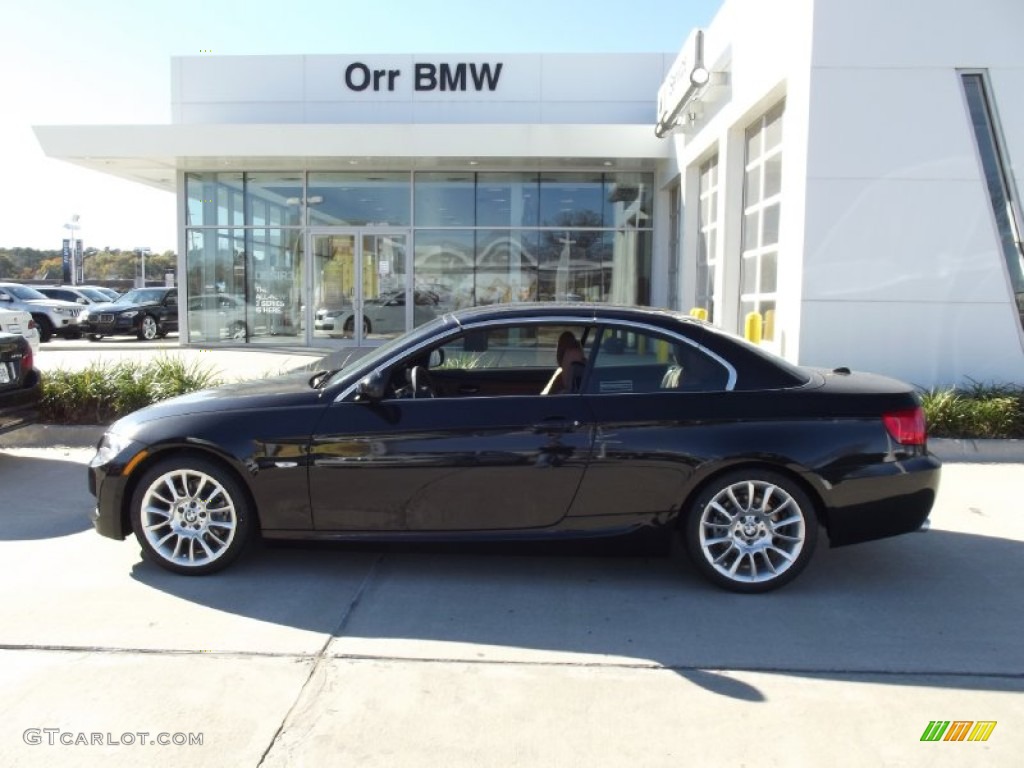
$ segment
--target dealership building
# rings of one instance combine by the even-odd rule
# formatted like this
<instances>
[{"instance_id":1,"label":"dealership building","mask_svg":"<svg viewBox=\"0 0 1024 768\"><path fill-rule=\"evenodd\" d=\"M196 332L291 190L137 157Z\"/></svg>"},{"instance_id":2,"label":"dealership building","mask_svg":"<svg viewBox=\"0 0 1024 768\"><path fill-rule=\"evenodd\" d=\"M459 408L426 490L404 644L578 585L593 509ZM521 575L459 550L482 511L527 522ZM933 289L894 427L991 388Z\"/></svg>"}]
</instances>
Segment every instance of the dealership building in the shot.
<instances>
[{"instance_id":1,"label":"dealership building","mask_svg":"<svg viewBox=\"0 0 1024 768\"><path fill-rule=\"evenodd\" d=\"M172 58L172 123L165 125L38 126L36 135L48 156L177 193L181 341L192 344L298 344L328 347L375 344L451 308L500 302L589 301L650 305L694 312L795 362L876 370L926 387L977 382L1024 383L1024 219L1017 192L1024 147L1024 4L1007 0L886 0L726 0L707 28L679 31L681 50L655 54L358 54Z\"/></svg>"}]
</instances>

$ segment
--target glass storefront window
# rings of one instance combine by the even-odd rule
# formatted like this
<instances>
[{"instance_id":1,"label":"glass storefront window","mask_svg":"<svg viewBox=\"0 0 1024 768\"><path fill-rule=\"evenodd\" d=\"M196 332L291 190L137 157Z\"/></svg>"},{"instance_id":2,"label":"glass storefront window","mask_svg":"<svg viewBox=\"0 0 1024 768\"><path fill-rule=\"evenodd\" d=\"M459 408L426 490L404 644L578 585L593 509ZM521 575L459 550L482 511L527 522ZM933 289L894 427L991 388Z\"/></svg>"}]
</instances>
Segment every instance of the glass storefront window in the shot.
<instances>
[{"instance_id":1,"label":"glass storefront window","mask_svg":"<svg viewBox=\"0 0 1024 768\"><path fill-rule=\"evenodd\" d=\"M355 309L363 306L364 333L345 337L360 341L400 332L402 319L419 326L421 316L480 304L558 300L648 304L650 297L653 176L642 173L561 172L335 172L186 173L187 294L196 297L191 340L203 343L235 337L253 341L287 335L337 338L318 312L336 309L325 291L339 287ZM318 244L346 237L356 244L350 271L337 251L320 253ZM391 297L398 324L392 327L368 312ZM307 238L315 254L313 264L302 266ZM312 274L313 297L303 297L303 287ZM412 260L408 264L404 246L412 240ZM405 292L410 283L414 289L411 305Z\"/></svg>"},{"instance_id":2,"label":"glass storefront window","mask_svg":"<svg viewBox=\"0 0 1024 768\"><path fill-rule=\"evenodd\" d=\"M474 305L475 289L474 249L475 237L473 230L416 230L414 234L414 278L416 291L431 291L439 296L439 308L448 311Z\"/></svg>"},{"instance_id":3,"label":"glass storefront window","mask_svg":"<svg viewBox=\"0 0 1024 768\"><path fill-rule=\"evenodd\" d=\"M455 227L474 226L476 222L474 174L470 173L417 173L415 177L415 226L440 227Z\"/></svg>"},{"instance_id":4,"label":"glass storefront window","mask_svg":"<svg viewBox=\"0 0 1024 768\"><path fill-rule=\"evenodd\" d=\"M535 227L538 221L539 205L539 175L535 173L481 173L477 175L476 196L476 222L477 226L498 227Z\"/></svg>"},{"instance_id":5,"label":"glass storefront window","mask_svg":"<svg viewBox=\"0 0 1024 768\"><path fill-rule=\"evenodd\" d=\"M534 233L514 230L481 230L477 232L475 270L476 304L507 303L533 301L537 299L538 279L536 248L536 237Z\"/></svg>"},{"instance_id":6,"label":"glass storefront window","mask_svg":"<svg viewBox=\"0 0 1024 768\"><path fill-rule=\"evenodd\" d=\"M605 202L603 176L599 173L550 173L541 175L540 188L540 211L541 225L548 227L604 227L603 215Z\"/></svg>"},{"instance_id":7,"label":"glass storefront window","mask_svg":"<svg viewBox=\"0 0 1024 768\"><path fill-rule=\"evenodd\" d=\"M185 176L186 190L186 226L221 226L235 223L242 224L240 216L238 222L233 222L235 211L241 211L243 190L243 175L239 173L190 173Z\"/></svg>"},{"instance_id":8,"label":"glass storefront window","mask_svg":"<svg viewBox=\"0 0 1024 768\"><path fill-rule=\"evenodd\" d=\"M310 172L309 177L307 202L309 224L313 226L410 226L410 173L322 172Z\"/></svg>"},{"instance_id":9,"label":"glass storefront window","mask_svg":"<svg viewBox=\"0 0 1024 768\"><path fill-rule=\"evenodd\" d=\"M266 224L270 210L276 210L284 225L297 225L301 223L300 215L303 195L303 179L301 173L268 173L245 173L246 224ZM234 224L242 224L242 221L233 221Z\"/></svg>"},{"instance_id":10,"label":"glass storefront window","mask_svg":"<svg viewBox=\"0 0 1024 768\"><path fill-rule=\"evenodd\" d=\"M603 222L605 226L617 228L628 225L643 227L650 226L650 219L652 211L652 186L651 177L646 174L621 173L605 175Z\"/></svg>"}]
</instances>

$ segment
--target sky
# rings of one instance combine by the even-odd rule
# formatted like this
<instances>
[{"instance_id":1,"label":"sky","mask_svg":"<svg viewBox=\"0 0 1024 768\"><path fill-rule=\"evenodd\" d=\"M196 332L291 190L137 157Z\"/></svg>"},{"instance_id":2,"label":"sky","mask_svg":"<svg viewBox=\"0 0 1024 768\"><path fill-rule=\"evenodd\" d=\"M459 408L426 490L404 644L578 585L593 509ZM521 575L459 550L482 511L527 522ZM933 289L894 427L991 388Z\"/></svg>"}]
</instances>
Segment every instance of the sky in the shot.
<instances>
[{"instance_id":1,"label":"sky","mask_svg":"<svg viewBox=\"0 0 1024 768\"><path fill-rule=\"evenodd\" d=\"M170 124L170 58L210 51L215 55L426 53L565 53L678 52L693 27L707 27L723 0L517 0L511 3L462 0L243 0L0 0L0 246L57 249L72 230L87 248L177 250L174 195L44 156L32 129L34 125ZM67 229L76 214L78 230Z\"/></svg>"}]
</instances>

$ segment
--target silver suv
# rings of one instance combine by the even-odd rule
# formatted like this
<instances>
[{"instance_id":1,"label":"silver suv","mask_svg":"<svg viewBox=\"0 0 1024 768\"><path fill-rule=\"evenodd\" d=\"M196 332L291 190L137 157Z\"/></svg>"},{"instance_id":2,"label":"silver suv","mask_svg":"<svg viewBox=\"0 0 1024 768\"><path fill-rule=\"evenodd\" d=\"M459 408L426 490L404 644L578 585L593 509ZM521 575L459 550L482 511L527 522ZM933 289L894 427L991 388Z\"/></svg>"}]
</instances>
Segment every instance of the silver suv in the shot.
<instances>
[{"instance_id":1,"label":"silver suv","mask_svg":"<svg viewBox=\"0 0 1024 768\"><path fill-rule=\"evenodd\" d=\"M47 342L54 335L70 338L77 338L81 335L76 319L84 307L76 303L49 298L34 288L16 283L0 283L0 308L29 312L38 327L40 342Z\"/></svg>"}]
</instances>

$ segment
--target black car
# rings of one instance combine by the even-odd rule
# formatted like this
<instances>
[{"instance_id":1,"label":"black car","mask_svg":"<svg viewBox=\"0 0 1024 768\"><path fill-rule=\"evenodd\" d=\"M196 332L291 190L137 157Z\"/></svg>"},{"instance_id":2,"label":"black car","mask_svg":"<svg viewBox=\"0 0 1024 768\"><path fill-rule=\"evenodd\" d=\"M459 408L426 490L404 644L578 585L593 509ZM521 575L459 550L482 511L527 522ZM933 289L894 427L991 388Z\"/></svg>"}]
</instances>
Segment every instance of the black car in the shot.
<instances>
[{"instance_id":1,"label":"black car","mask_svg":"<svg viewBox=\"0 0 1024 768\"><path fill-rule=\"evenodd\" d=\"M122 335L134 335L141 340L152 340L178 330L178 288L140 288L128 291L112 302L93 304L84 309L78 318L80 330L91 340L96 341L105 336Z\"/></svg>"},{"instance_id":2,"label":"black car","mask_svg":"<svg viewBox=\"0 0 1024 768\"><path fill-rule=\"evenodd\" d=\"M766 591L790 581L807 565L822 527L834 547L914 531L926 521L936 495L941 463L927 451L924 416L917 393L905 383L871 374L799 368L698 320L668 311L572 303L480 307L442 316L335 371L308 372L192 393L148 407L115 422L100 442L89 469L90 490L98 498L94 524L101 535L122 539L134 531L147 557L178 574L205 574L229 565L252 535L281 539L419 540L466 539L508 540L608 536L646 529L678 538L703 574L722 587L744 592Z\"/></svg>"},{"instance_id":3,"label":"black car","mask_svg":"<svg viewBox=\"0 0 1024 768\"><path fill-rule=\"evenodd\" d=\"M34 419L41 394L41 378L34 366L34 360L31 346L27 339L18 334L0 333L0 432L4 432L20 426Z\"/></svg>"}]
</instances>

